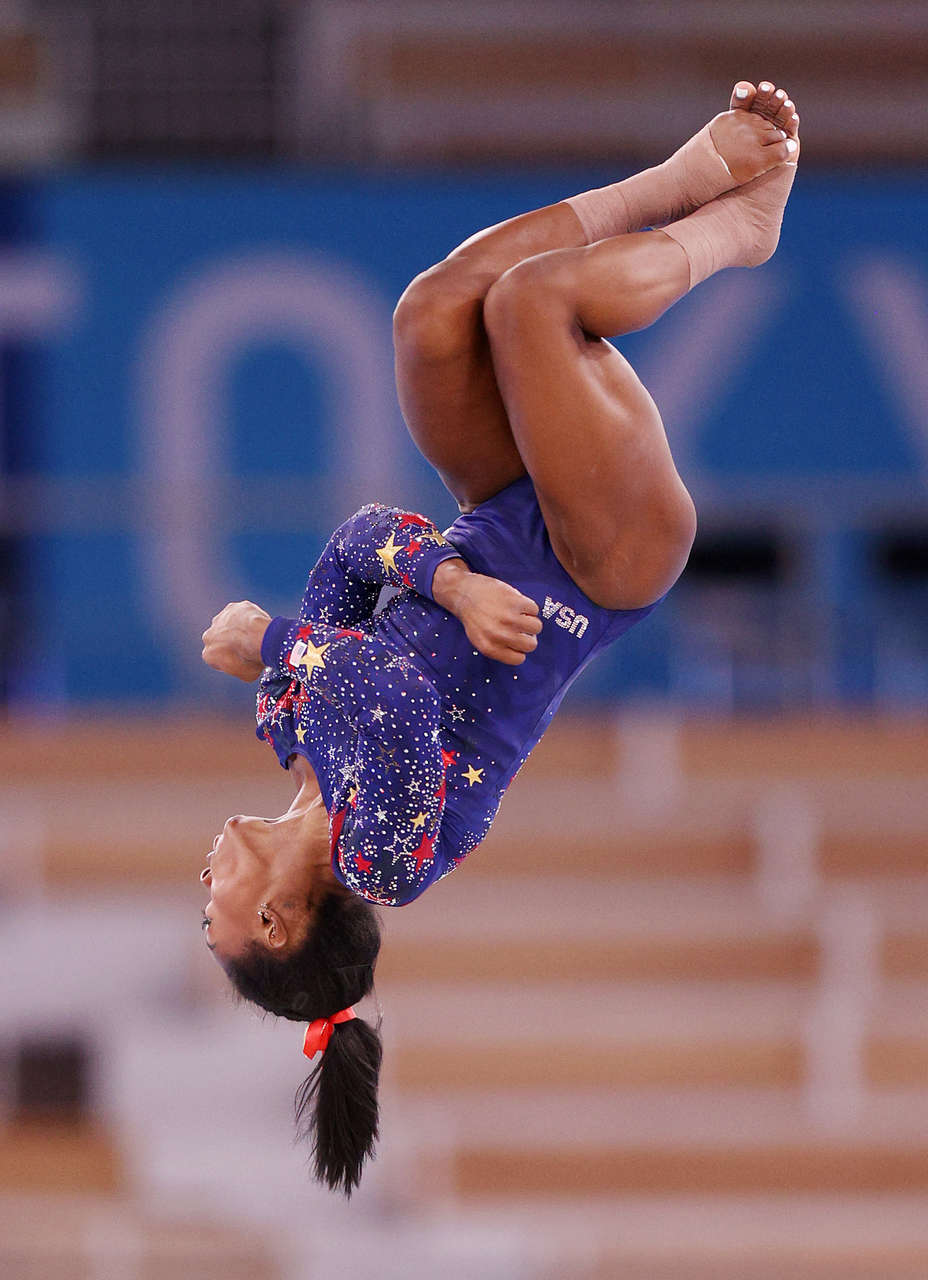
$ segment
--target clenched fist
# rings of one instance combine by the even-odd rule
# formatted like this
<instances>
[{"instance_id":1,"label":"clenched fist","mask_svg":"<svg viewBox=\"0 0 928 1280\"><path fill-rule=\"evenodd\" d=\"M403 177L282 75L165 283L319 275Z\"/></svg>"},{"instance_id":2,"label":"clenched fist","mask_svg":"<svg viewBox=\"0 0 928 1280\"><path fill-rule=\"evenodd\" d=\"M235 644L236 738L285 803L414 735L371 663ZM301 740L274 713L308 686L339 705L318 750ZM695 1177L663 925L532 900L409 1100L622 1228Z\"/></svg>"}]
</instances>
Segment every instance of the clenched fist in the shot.
<instances>
[{"instance_id":1,"label":"clenched fist","mask_svg":"<svg viewBox=\"0 0 928 1280\"><path fill-rule=\"evenodd\" d=\"M537 646L537 637L543 627L537 604L515 588L499 579L470 572L462 559L450 559L441 563L436 570L432 586L434 600L459 618L473 647L486 656L509 665L520 665Z\"/></svg>"},{"instance_id":2,"label":"clenched fist","mask_svg":"<svg viewBox=\"0 0 928 1280\"><path fill-rule=\"evenodd\" d=\"M210 626L202 635L203 646L202 657L206 665L247 682L252 682L259 678L264 666L261 656L261 645L265 631L271 619L268 613L252 602L241 601L227 604L212 620Z\"/></svg>"}]
</instances>

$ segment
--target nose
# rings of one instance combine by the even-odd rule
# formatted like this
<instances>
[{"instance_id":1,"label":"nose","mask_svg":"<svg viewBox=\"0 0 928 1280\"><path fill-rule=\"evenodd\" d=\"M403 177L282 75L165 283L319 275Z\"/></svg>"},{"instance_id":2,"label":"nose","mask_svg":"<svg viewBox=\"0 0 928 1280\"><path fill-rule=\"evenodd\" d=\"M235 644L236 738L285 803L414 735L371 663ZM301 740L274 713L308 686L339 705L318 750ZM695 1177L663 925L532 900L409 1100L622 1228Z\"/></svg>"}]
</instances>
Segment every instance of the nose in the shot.
<instances>
[{"instance_id":1,"label":"nose","mask_svg":"<svg viewBox=\"0 0 928 1280\"><path fill-rule=\"evenodd\" d=\"M206 884L210 884L212 875L211 868L208 866L202 870L199 877L200 882Z\"/></svg>"}]
</instances>

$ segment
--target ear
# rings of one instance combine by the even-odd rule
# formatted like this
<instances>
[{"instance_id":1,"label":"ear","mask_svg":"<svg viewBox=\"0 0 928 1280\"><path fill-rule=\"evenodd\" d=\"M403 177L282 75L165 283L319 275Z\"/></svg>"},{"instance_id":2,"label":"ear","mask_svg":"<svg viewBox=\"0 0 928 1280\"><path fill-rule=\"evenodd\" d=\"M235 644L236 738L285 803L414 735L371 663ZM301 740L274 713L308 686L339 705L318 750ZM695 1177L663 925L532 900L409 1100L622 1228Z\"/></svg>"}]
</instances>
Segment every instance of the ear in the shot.
<instances>
[{"instance_id":1,"label":"ear","mask_svg":"<svg viewBox=\"0 0 928 1280\"><path fill-rule=\"evenodd\" d=\"M288 939L287 929L280 915L271 907L265 905L258 909L266 945L269 949L275 950L286 946Z\"/></svg>"}]
</instances>

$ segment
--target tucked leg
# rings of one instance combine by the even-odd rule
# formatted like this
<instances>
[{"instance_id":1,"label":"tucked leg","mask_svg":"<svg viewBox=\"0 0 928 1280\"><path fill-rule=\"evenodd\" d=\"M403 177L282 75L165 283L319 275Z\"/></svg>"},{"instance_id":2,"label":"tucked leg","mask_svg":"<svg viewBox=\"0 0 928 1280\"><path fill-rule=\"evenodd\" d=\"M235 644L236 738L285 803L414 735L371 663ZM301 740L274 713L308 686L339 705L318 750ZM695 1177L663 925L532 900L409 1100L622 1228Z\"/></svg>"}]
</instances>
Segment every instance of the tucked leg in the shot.
<instances>
[{"instance_id":1,"label":"tucked leg","mask_svg":"<svg viewBox=\"0 0 928 1280\"><path fill-rule=\"evenodd\" d=\"M575 581L597 604L613 608L636 608L652 602L673 584L685 564L695 532L694 506L676 471L658 410L626 359L599 335L626 332L647 326L689 289L689 265L682 247L660 231L609 239L585 248L553 252L528 260L504 274L490 290L483 310L498 383L518 450L533 480L555 553Z\"/></svg>"},{"instance_id":2,"label":"tucked leg","mask_svg":"<svg viewBox=\"0 0 928 1280\"><path fill-rule=\"evenodd\" d=\"M556 249L581 247L592 241L678 220L724 192L764 172L781 159L770 145L786 135L779 127L785 107L744 80L734 87L730 109L714 118L665 163L607 187L499 224L471 238L435 267L417 277L402 296L395 315L396 376L399 399L409 430L424 456L433 464L463 509L470 509L524 473L525 468L497 387L481 310L488 290L504 272L528 258Z\"/></svg>"},{"instance_id":3,"label":"tucked leg","mask_svg":"<svg viewBox=\"0 0 928 1280\"><path fill-rule=\"evenodd\" d=\"M785 93L765 83L749 110L731 113L742 117L761 115L761 133L754 138L759 174L662 230L603 239L585 248L554 251L524 261L501 276L488 293L483 311L497 380L515 443L535 486L555 552L572 577L595 602L608 607L632 608L652 602L671 586L683 568L695 533L695 509L675 469L657 408L627 362L603 337L646 327L698 282L723 267L760 265L774 252L798 157L798 119Z\"/></svg>"},{"instance_id":4,"label":"tucked leg","mask_svg":"<svg viewBox=\"0 0 928 1280\"><path fill-rule=\"evenodd\" d=\"M471 238L443 261L416 278L401 297L394 318L397 393L411 437L465 511L487 499L526 472L514 440L496 382L483 316L483 303L489 289L504 271L526 258L552 249L585 244L583 232L575 213L565 204L557 204L508 221Z\"/></svg>"},{"instance_id":5,"label":"tucked leg","mask_svg":"<svg viewBox=\"0 0 928 1280\"><path fill-rule=\"evenodd\" d=\"M708 183L694 210L662 230L629 235L626 222L656 215L659 189L674 192L674 183L639 175L636 179L503 223L467 241L444 262L414 280L396 310L397 388L407 423L419 447L466 510L492 495L527 470L533 479L555 552L578 585L599 605L629 609L651 603L671 586L684 566L695 532L694 506L674 466L657 408L629 365L603 338L647 326L693 285L724 266L759 264L774 251L798 156L798 117L784 92L743 82L736 87L732 107L673 158ZM620 234L588 244L607 224ZM717 185L722 194L699 203Z\"/></svg>"}]
</instances>

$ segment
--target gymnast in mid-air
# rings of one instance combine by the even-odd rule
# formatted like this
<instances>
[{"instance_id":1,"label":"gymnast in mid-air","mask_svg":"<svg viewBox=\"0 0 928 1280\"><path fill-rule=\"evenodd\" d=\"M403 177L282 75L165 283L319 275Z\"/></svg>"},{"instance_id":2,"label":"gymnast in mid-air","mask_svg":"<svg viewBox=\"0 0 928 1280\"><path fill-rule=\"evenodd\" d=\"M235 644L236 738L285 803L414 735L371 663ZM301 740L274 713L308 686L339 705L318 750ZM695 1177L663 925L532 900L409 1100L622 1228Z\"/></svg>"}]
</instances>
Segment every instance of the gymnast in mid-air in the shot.
<instances>
[{"instance_id":1,"label":"gymnast in mid-air","mask_svg":"<svg viewBox=\"0 0 928 1280\"><path fill-rule=\"evenodd\" d=\"M693 502L676 471L657 407L627 361L604 337L644 329L700 282L725 267L760 265L773 254L797 164L799 117L787 93L768 82L740 82L724 110L661 166L481 231L410 283L395 311L396 386L408 430L458 502L461 515L445 533L419 514L377 504L365 506L336 530L310 574L297 618L273 617L249 601L226 605L202 636L206 664L259 686L258 731L294 779L296 798L280 818L231 817L217 837L200 878L211 893L203 918L206 941L240 995L280 1017L308 1023L303 1052L321 1059L296 1096L299 1131L312 1142L316 1178L350 1195L377 1136L380 1035L351 1007L370 992L381 939L376 905L404 906L457 866L485 837L509 783L549 724L569 685L591 659L649 613L678 579L697 528ZM383 587L397 590L377 612Z\"/></svg>"}]
</instances>

